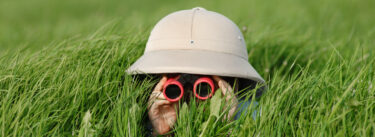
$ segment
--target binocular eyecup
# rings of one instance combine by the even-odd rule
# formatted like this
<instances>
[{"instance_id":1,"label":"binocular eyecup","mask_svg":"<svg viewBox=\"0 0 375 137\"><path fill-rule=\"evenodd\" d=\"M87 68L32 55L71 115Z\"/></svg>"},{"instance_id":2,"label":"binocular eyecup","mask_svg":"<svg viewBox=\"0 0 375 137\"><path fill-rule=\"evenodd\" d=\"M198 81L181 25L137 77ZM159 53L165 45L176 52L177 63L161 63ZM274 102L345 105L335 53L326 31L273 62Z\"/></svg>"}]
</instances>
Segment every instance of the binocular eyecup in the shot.
<instances>
[{"instance_id":1,"label":"binocular eyecup","mask_svg":"<svg viewBox=\"0 0 375 137\"><path fill-rule=\"evenodd\" d=\"M201 77L200 77L195 80L193 86L193 93L195 97L201 100L205 100L209 98L213 95L215 90L214 88L214 84L213 80L209 77L205 76ZM179 81L178 78L178 77L174 78L169 78L163 86L163 94L166 99L171 102L176 102L180 100L183 96L184 92L184 84Z\"/></svg>"}]
</instances>

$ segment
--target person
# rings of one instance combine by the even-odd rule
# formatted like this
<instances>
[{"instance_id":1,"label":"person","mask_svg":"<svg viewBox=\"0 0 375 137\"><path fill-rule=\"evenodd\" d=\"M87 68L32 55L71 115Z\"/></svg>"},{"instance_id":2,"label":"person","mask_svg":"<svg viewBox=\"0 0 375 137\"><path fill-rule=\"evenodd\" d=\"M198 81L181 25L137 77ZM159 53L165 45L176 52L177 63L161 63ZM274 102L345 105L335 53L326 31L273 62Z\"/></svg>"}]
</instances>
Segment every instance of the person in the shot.
<instances>
[{"instance_id":1,"label":"person","mask_svg":"<svg viewBox=\"0 0 375 137\"><path fill-rule=\"evenodd\" d=\"M130 75L143 74L149 74L164 75L162 77L151 93L147 106L149 119L151 123L154 135L162 135L170 131L177 119L178 103L167 100L162 93L164 85L169 77L168 74L175 74L180 75L184 74L199 75L205 75L211 77L219 89L221 89L221 93L225 99L231 105L226 120L237 119L242 113L246 113L246 108L250 104L249 100L245 101L239 101L242 100L233 88L233 82L229 82L226 78L231 78L238 79L240 85L235 87L246 89L253 89L259 85L263 85L258 88L255 95L257 98L261 96L265 90L265 81L251 65L248 61L247 47L242 33L237 26L229 19L221 14L198 7L190 10L184 10L175 12L168 15L159 21L152 30L147 42L144 54L133 64L126 70ZM241 113L235 113L238 108Z\"/></svg>"},{"instance_id":2,"label":"person","mask_svg":"<svg viewBox=\"0 0 375 137\"><path fill-rule=\"evenodd\" d=\"M171 102L167 100L164 96L162 92L163 90L163 86L166 82L168 77L164 75L159 82L155 87L150 97L149 96L148 107L148 115L150 120L152 124L152 126L155 132L152 133L157 134L165 134L170 131L171 127L173 126L177 119L177 114L176 114L178 107L178 102ZM228 114L227 119L232 119L233 116L238 104L238 101L233 91L232 86L231 86L224 80L218 76L211 76L214 80L216 85L221 89L221 94L225 97L225 101L230 104L232 105L229 106L232 106L229 110Z\"/></svg>"}]
</instances>

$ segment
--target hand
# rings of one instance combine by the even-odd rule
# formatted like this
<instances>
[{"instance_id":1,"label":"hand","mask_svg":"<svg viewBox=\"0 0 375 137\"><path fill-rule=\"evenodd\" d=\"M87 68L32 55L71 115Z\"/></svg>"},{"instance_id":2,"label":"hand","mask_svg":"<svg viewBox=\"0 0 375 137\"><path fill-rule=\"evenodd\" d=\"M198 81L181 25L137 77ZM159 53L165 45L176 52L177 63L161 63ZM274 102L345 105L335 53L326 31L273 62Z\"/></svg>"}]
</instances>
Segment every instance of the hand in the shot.
<instances>
[{"instance_id":1,"label":"hand","mask_svg":"<svg viewBox=\"0 0 375 137\"><path fill-rule=\"evenodd\" d=\"M228 120L230 120L234 115L234 113L237 107L238 103L238 101L231 86L224 80L218 76L213 76L214 81L215 81L221 90L222 94L225 98L226 104L229 104L225 106L224 105L224 109L226 109L226 107L231 107L226 118Z\"/></svg>"},{"instance_id":2,"label":"hand","mask_svg":"<svg viewBox=\"0 0 375 137\"><path fill-rule=\"evenodd\" d=\"M176 110L177 112L178 103L174 103L167 101L163 95L162 91L163 86L167 80L167 76L163 76L163 77L160 81L156 86L149 99L148 104L148 115L150 119L153 126L153 128L155 132L152 134L156 135L158 134L160 135L165 134L170 131L177 119Z\"/></svg>"}]
</instances>

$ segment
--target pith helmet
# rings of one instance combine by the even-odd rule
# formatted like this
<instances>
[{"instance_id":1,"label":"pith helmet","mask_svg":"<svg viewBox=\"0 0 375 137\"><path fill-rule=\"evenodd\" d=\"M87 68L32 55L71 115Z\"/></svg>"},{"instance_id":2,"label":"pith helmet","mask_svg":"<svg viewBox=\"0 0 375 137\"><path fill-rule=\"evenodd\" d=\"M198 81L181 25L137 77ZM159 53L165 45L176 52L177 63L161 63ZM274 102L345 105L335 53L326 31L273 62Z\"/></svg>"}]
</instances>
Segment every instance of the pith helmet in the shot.
<instances>
[{"instance_id":1,"label":"pith helmet","mask_svg":"<svg viewBox=\"0 0 375 137\"><path fill-rule=\"evenodd\" d=\"M264 83L263 79L252 66L248 61L248 57L247 48L242 34L236 24L226 17L218 13L206 10L202 8L194 8L192 9L179 11L169 14L158 22L153 29L149 37L143 56L142 56L126 71L131 74L150 74L173 73L184 73L210 75L226 76L242 78L252 80L260 83Z\"/></svg>"}]
</instances>

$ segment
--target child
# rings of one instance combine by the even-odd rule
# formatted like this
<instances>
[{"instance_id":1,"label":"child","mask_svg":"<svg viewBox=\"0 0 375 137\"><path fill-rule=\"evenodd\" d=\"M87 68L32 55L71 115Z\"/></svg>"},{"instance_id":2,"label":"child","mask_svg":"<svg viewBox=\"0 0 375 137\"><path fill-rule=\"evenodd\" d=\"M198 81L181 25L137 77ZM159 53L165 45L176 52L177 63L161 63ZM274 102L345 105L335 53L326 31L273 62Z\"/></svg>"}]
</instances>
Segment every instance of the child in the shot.
<instances>
[{"instance_id":1,"label":"child","mask_svg":"<svg viewBox=\"0 0 375 137\"><path fill-rule=\"evenodd\" d=\"M175 12L161 19L153 29L146 45L144 55L135 62L127 71L130 74L172 74L179 76L187 74L201 76L206 76L214 81L213 83L222 91L223 96L228 103L232 104L227 118L229 119L238 117L234 113L238 106L247 106L245 101L245 105L239 104L238 98L235 94L229 81L222 78L237 78L239 82L240 86L233 86L241 88L249 87L254 89L257 84L264 84L264 80L249 63L247 49L242 33L233 22L221 14L200 8L194 8ZM176 121L177 103L166 99L163 93L167 79L172 78L164 75L151 94L148 107L148 112L155 134L164 134L168 132ZM264 88L257 89L256 98L262 94ZM194 81L187 81L192 83Z\"/></svg>"}]
</instances>

